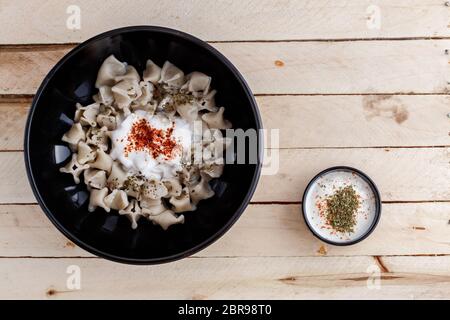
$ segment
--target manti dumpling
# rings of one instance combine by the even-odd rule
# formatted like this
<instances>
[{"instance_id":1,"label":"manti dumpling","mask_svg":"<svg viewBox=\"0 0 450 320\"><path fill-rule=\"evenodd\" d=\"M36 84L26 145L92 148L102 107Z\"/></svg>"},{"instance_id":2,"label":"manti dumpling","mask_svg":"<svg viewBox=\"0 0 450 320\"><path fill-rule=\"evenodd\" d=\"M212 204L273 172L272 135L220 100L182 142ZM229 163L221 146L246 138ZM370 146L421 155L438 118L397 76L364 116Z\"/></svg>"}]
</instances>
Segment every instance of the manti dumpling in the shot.
<instances>
[{"instance_id":1,"label":"manti dumpling","mask_svg":"<svg viewBox=\"0 0 450 320\"><path fill-rule=\"evenodd\" d=\"M175 215L173 211L169 210L166 210L161 213L157 215L152 215L148 217L150 221L151 221L155 224L159 225L165 230L167 230L171 225L178 224L183 224L185 219L183 215L177 216Z\"/></svg>"}]
</instances>

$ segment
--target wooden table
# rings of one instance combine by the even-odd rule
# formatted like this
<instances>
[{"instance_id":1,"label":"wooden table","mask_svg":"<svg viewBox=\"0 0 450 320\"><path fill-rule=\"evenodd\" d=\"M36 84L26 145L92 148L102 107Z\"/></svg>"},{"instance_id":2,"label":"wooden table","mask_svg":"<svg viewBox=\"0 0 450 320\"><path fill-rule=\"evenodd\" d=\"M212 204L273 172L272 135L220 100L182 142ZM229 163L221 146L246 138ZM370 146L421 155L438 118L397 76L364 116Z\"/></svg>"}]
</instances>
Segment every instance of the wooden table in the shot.
<instances>
[{"instance_id":1,"label":"wooden table","mask_svg":"<svg viewBox=\"0 0 450 320\"><path fill-rule=\"evenodd\" d=\"M450 54L450 9L443 0L227 1L124 1L50 0L46 1L2 0L0 4L0 274L0 298L176 298L199 299L222 298L400 298L405 299L450 298ZM208 41L230 59L244 75L256 96L266 128L280 128L280 168L277 175L262 177L251 204L235 226L219 241L192 257L173 263L149 267L121 265L95 257L77 247L58 232L36 204L25 174L23 156L23 130L31 99L46 73L75 44L108 29L137 24L163 25L186 31ZM366 241L350 247L335 247L321 243L307 230L300 214L300 201L305 185L318 171L333 165L350 165L365 171L378 184L383 200L383 214L378 228ZM67 268L72 265L79 266L81 271L81 290L67 289ZM77 12L76 4L81 12L81 29L69 30L66 25L69 17Z\"/></svg>"}]
</instances>

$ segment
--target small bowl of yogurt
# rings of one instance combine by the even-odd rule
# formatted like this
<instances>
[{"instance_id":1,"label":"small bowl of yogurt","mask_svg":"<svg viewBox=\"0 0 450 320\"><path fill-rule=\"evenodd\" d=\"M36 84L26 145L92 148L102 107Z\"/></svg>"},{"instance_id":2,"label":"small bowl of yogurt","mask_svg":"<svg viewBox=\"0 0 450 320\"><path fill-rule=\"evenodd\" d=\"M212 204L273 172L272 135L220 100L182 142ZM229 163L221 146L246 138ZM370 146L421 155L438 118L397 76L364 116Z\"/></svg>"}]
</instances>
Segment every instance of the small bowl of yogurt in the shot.
<instances>
[{"instance_id":1,"label":"small bowl of yogurt","mask_svg":"<svg viewBox=\"0 0 450 320\"><path fill-rule=\"evenodd\" d=\"M377 225L381 214L381 200L379 192L374 182L364 173L354 168L342 166L328 168L316 175L308 184L303 195L302 204L303 217L307 226L316 237L329 244L341 246L354 244L360 242L371 234Z\"/></svg>"}]
</instances>

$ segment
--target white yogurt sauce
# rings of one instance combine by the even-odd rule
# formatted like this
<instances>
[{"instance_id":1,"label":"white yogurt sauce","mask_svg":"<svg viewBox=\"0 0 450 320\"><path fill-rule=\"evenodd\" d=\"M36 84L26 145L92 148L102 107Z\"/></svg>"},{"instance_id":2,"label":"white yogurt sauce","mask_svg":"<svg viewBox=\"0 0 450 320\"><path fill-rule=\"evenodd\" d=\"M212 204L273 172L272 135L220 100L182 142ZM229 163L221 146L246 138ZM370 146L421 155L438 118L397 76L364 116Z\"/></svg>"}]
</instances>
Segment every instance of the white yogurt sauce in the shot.
<instances>
[{"instance_id":1,"label":"white yogurt sauce","mask_svg":"<svg viewBox=\"0 0 450 320\"><path fill-rule=\"evenodd\" d=\"M129 174L141 174L150 179L162 179L175 177L182 168L182 164L183 154L190 151L191 145L192 129L189 123L180 117L174 117L174 119L170 119L161 114L153 115L141 110L137 110L136 112L132 113L122 121L115 131L111 132L112 149L110 155L113 160L117 160L127 169ZM152 154L146 150L139 151L133 150L128 152L124 151L128 144L128 136L134 124L141 119L146 119L148 123L152 128L166 130L173 126L172 137L176 140L178 150L168 159L161 155L154 159Z\"/></svg>"},{"instance_id":2,"label":"white yogurt sauce","mask_svg":"<svg viewBox=\"0 0 450 320\"><path fill-rule=\"evenodd\" d=\"M320 176L310 187L305 197L305 215L312 229L323 238L339 243L343 243L355 240L361 238L369 229L376 218L376 201L374 192L368 182L355 172L344 170L337 170L328 172ZM330 196L339 189L349 185L353 187L360 199L360 205L356 214L356 224L354 227L354 232L347 234L336 232L326 224L326 215L321 214L317 205L329 196Z\"/></svg>"}]
</instances>

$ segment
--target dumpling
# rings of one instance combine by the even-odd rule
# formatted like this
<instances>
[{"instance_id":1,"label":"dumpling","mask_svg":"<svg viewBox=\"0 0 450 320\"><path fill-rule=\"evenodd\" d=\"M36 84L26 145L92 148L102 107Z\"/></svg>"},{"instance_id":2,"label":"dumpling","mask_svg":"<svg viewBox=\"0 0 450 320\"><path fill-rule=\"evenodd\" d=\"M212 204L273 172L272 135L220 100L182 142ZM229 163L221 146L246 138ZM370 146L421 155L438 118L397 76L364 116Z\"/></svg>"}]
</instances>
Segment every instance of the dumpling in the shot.
<instances>
[{"instance_id":1,"label":"dumpling","mask_svg":"<svg viewBox=\"0 0 450 320\"><path fill-rule=\"evenodd\" d=\"M163 111L168 117L171 117L176 114L176 110L174 106L175 104L172 97L170 96L165 96L159 103L157 107L158 112L159 111Z\"/></svg>"},{"instance_id":2,"label":"dumpling","mask_svg":"<svg viewBox=\"0 0 450 320\"><path fill-rule=\"evenodd\" d=\"M86 139L86 135L80 123L79 124L78 122L73 124L71 128L63 135L62 140L63 141L68 143L73 151L75 151L79 141L85 141Z\"/></svg>"},{"instance_id":3,"label":"dumpling","mask_svg":"<svg viewBox=\"0 0 450 320\"><path fill-rule=\"evenodd\" d=\"M198 109L194 104L186 103L184 104L178 105L176 108L176 110L182 118L188 121L188 122L192 122L198 118Z\"/></svg>"},{"instance_id":4,"label":"dumpling","mask_svg":"<svg viewBox=\"0 0 450 320\"><path fill-rule=\"evenodd\" d=\"M100 114L110 116L117 116L119 113L113 106L109 105L100 105Z\"/></svg>"},{"instance_id":5,"label":"dumpling","mask_svg":"<svg viewBox=\"0 0 450 320\"><path fill-rule=\"evenodd\" d=\"M192 167L184 167L180 173L180 177L183 184L187 186L189 186L195 184L199 181L200 177L200 173L198 167L194 166L190 166Z\"/></svg>"},{"instance_id":6,"label":"dumpling","mask_svg":"<svg viewBox=\"0 0 450 320\"><path fill-rule=\"evenodd\" d=\"M84 164L86 163L94 160L96 156L96 151L91 148L88 144L82 141L81 140L78 144L78 148L77 159L80 164Z\"/></svg>"},{"instance_id":7,"label":"dumpling","mask_svg":"<svg viewBox=\"0 0 450 320\"><path fill-rule=\"evenodd\" d=\"M168 191L167 195L164 197L180 196L182 191L182 186L178 178L173 178L169 179L166 179L162 181Z\"/></svg>"},{"instance_id":8,"label":"dumpling","mask_svg":"<svg viewBox=\"0 0 450 320\"><path fill-rule=\"evenodd\" d=\"M93 145L104 151L108 150L108 131L107 127L98 128L90 127L86 134L87 139L86 140L87 145L88 144Z\"/></svg>"},{"instance_id":9,"label":"dumpling","mask_svg":"<svg viewBox=\"0 0 450 320\"><path fill-rule=\"evenodd\" d=\"M114 86L112 88L113 95L115 100L115 103L119 109L125 109L129 107L133 100L140 96L142 92L140 87L138 81L134 80L126 79L119 82Z\"/></svg>"},{"instance_id":10,"label":"dumpling","mask_svg":"<svg viewBox=\"0 0 450 320\"><path fill-rule=\"evenodd\" d=\"M214 162L215 159L213 153L213 145L211 142L211 144L204 146L202 152L202 159L204 163L209 163L207 164Z\"/></svg>"},{"instance_id":11,"label":"dumpling","mask_svg":"<svg viewBox=\"0 0 450 320\"><path fill-rule=\"evenodd\" d=\"M103 170L109 173L111 170L113 161L109 154L105 153L102 149L98 149L95 161L89 165L92 168L96 168L102 170Z\"/></svg>"},{"instance_id":12,"label":"dumpling","mask_svg":"<svg viewBox=\"0 0 450 320\"><path fill-rule=\"evenodd\" d=\"M214 157L214 153L213 149L214 145L212 143L203 148L203 163L209 164L214 163L214 161L217 159Z\"/></svg>"},{"instance_id":13,"label":"dumpling","mask_svg":"<svg viewBox=\"0 0 450 320\"><path fill-rule=\"evenodd\" d=\"M110 86L102 86L98 89L98 93L92 97L96 103L107 105L110 105L114 100L114 99L111 88Z\"/></svg>"},{"instance_id":14,"label":"dumpling","mask_svg":"<svg viewBox=\"0 0 450 320\"><path fill-rule=\"evenodd\" d=\"M142 105L138 103L133 102L130 107L132 111L141 110L146 111L146 112L149 117L153 115L154 115L155 112L158 105L157 102L153 101L150 102L144 105Z\"/></svg>"},{"instance_id":15,"label":"dumpling","mask_svg":"<svg viewBox=\"0 0 450 320\"><path fill-rule=\"evenodd\" d=\"M166 61L163 66L161 70L161 77L159 81L160 82L168 84L170 86L180 88L184 83L184 75L183 71L182 71L170 62Z\"/></svg>"},{"instance_id":16,"label":"dumpling","mask_svg":"<svg viewBox=\"0 0 450 320\"><path fill-rule=\"evenodd\" d=\"M168 193L168 191L165 185L160 181L155 180L151 180L151 181L146 182L142 185L141 190L141 196L145 198L156 199L166 196Z\"/></svg>"},{"instance_id":17,"label":"dumpling","mask_svg":"<svg viewBox=\"0 0 450 320\"><path fill-rule=\"evenodd\" d=\"M190 73L186 76L187 80L187 82L183 85L183 89L187 90L190 92L194 93L194 96L202 96L208 93L210 86L211 81L211 77L208 76L200 72L195 72Z\"/></svg>"},{"instance_id":18,"label":"dumpling","mask_svg":"<svg viewBox=\"0 0 450 320\"><path fill-rule=\"evenodd\" d=\"M88 207L88 211L92 212L98 207L99 207L103 208L106 212L110 212L110 209L108 205L106 205L105 201L105 197L106 197L108 193L108 188L104 188L99 190L95 189L91 189L90 194L89 204Z\"/></svg>"},{"instance_id":19,"label":"dumpling","mask_svg":"<svg viewBox=\"0 0 450 320\"><path fill-rule=\"evenodd\" d=\"M151 82L155 84L160 80L161 74L161 68L155 64L152 60L148 59L146 63L146 68L143 73L143 80L146 81Z\"/></svg>"},{"instance_id":20,"label":"dumpling","mask_svg":"<svg viewBox=\"0 0 450 320\"><path fill-rule=\"evenodd\" d=\"M123 80L130 80L139 82L140 81L140 77L138 73L134 67L129 65L127 65L125 74L117 76L113 79L117 82L116 83Z\"/></svg>"},{"instance_id":21,"label":"dumpling","mask_svg":"<svg viewBox=\"0 0 450 320\"><path fill-rule=\"evenodd\" d=\"M232 123L225 119L224 120L223 114L225 109L222 107L216 112L209 112L202 115L202 119L207 123L210 128L224 129L228 129L232 127Z\"/></svg>"},{"instance_id":22,"label":"dumpling","mask_svg":"<svg viewBox=\"0 0 450 320\"><path fill-rule=\"evenodd\" d=\"M189 187L189 192L191 200L194 204L198 204L199 201L210 198L215 194L213 190L211 188L209 184L209 179L210 179L207 175L203 174L202 173L201 178L201 179L199 183L192 187Z\"/></svg>"},{"instance_id":23,"label":"dumpling","mask_svg":"<svg viewBox=\"0 0 450 320\"><path fill-rule=\"evenodd\" d=\"M223 138L223 136L222 132L218 129L208 129L203 131L203 140L204 144L209 144L215 141Z\"/></svg>"},{"instance_id":24,"label":"dumpling","mask_svg":"<svg viewBox=\"0 0 450 320\"><path fill-rule=\"evenodd\" d=\"M128 197L126 193L122 190L117 189L112 191L109 195L105 197L104 201L106 205L112 209L117 210L121 210L126 208L129 204Z\"/></svg>"},{"instance_id":25,"label":"dumpling","mask_svg":"<svg viewBox=\"0 0 450 320\"><path fill-rule=\"evenodd\" d=\"M210 129L207 123L202 119L200 117L199 121L201 119L201 124L202 132Z\"/></svg>"},{"instance_id":26,"label":"dumpling","mask_svg":"<svg viewBox=\"0 0 450 320\"><path fill-rule=\"evenodd\" d=\"M80 122L80 119L85 108L84 106L79 103L75 103L76 109L74 117L74 122Z\"/></svg>"},{"instance_id":27,"label":"dumpling","mask_svg":"<svg viewBox=\"0 0 450 320\"><path fill-rule=\"evenodd\" d=\"M125 209L119 210L119 215L124 215L130 220L132 229L136 229L138 225L137 223L140 218L142 217L142 212L141 208L140 208L137 200L132 200L129 204Z\"/></svg>"},{"instance_id":28,"label":"dumpling","mask_svg":"<svg viewBox=\"0 0 450 320\"><path fill-rule=\"evenodd\" d=\"M85 164L80 164L77 159L78 157L77 153L73 153L72 156L71 161L66 164L65 166L60 168L59 171L65 173L69 173L73 175L74 181L76 184L80 183L80 179L79 178L80 174L85 170L89 168L89 165Z\"/></svg>"},{"instance_id":29,"label":"dumpling","mask_svg":"<svg viewBox=\"0 0 450 320\"><path fill-rule=\"evenodd\" d=\"M216 129L211 129L204 132L203 141L204 145L203 154L203 159L206 164L210 164L214 163L219 164L223 164L224 162L223 155L224 151L231 143L231 139L224 138L220 130Z\"/></svg>"},{"instance_id":30,"label":"dumpling","mask_svg":"<svg viewBox=\"0 0 450 320\"><path fill-rule=\"evenodd\" d=\"M111 115L99 114L96 118L96 122L102 127L106 127L107 129L111 131L116 129L117 125L117 120L115 116Z\"/></svg>"},{"instance_id":31,"label":"dumpling","mask_svg":"<svg viewBox=\"0 0 450 320\"><path fill-rule=\"evenodd\" d=\"M219 130L218 132L221 134L215 134L214 137L214 141L210 146L213 151L214 158L215 158L214 162L217 164L223 164L224 162L224 151L228 149L231 145L233 141L233 139L229 137L223 137Z\"/></svg>"},{"instance_id":32,"label":"dumpling","mask_svg":"<svg viewBox=\"0 0 450 320\"><path fill-rule=\"evenodd\" d=\"M117 189L122 188L122 187L127 179L127 174L126 172L118 162L113 161L112 164L112 168L107 180L107 185L109 189Z\"/></svg>"},{"instance_id":33,"label":"dumpling","mask_svg":"<svg viewBox=\"0 0 450 320\"><path fill-rule=\"evenodd\" d=\"M226 146L223 139L219 140L215 140L210 146L213 152L213 162L217 164L224 164L223 152L224 152Z\"/></svg>"},{"instance_id":34,"label":"dumpling","mask_svg":"<svg viewBox=\"0 0 450 320\"><path fill-rule=\"evenodd\" d=\"M136 104L143 106L147 105L151 100L153 96L154 87L152 83L151 82L147 82L141 81L139 85L141 89L141 95L133 102Z\"/></svg>"},{"instance_id":35,"label":"dumpling","mask_svg":"<svg viewBox=\"0 0 450 320\"><path fill-rule=\"evenodd\" d=\"M215 143L212 143L203 149L203 163L207 166L214 164L218 164L221 165L224 163L224 159L221 154L219 154L215 153L214 148L215 150Z\"/></svg>"},{"instance_id":36,"label":"dumpling","mask_svg":"<svg viewBox=\"0 0 450 320\"><path fill-rule=\"evenodd\" d=\"M95 85L96 88L99 88L103 86L112 86L116 83L115 78L124 75L126 72L126 64L121 62L116 59L114 55L110 55L103 63L100 68L97 77Z\"/></svg>"},{"instance_id":37,"label":"dumpling","mask_svg":"<svg viewBox=\"0 0 450 320\"><path fill-rule=\"evenodd\" d=\"M158 215L152 215L148 216L148 219L153 222L153 224L161 225L160 226L164 229L162 230L167 230L171 225L178 224L183 224L185 219L183 215L178 216L178 217L170 210L166 210L164 211Z\"/></svg>"},{"instance_id":38,"label":"dumpling","mask_svg":"<svg viewBox=\"0 0 450 320\"><path fill-rule=\"evenodd\" d=\"M206 174L210 176L212 178L217 178L221 176L223 174L224 166L223 164L211 163L213 164L206 164L202 166L201 171Z\"/></svg>"},{"instance_id":39,"label":"dumpling","mask_svg":"<svg viewBox=\"0 0 450 320\"><path fill-rule=\"evenodd\" d=\"M161 198L157 199L142 198L140 201L141 209L142 207L142 212L145 216L156 215L157 215L161 213L167 209L164 205Z\"/></svg>"},{"instance_id":40,"label":"dumpling","mask_svg":"<svg viewBox=\"0 0 450 320\"><path fill-rule=\"evenodd\" d=\"M196 210L196 206L192 203L191 202L189 194L189 190L186 186L182 191L180 195L181 196L174 197L176 196L172 196L169 201L173 206L173 211L177 213L187 211L192 211Z\"/></svg>"},{"instance_id":41,"label":"dumpling","mask_svg":"<svg viewBox=\"0 0 450 320\"><path fill-rule=\"evenodd\" d=\"M137 199L140 199L141 188L145 181L144 179L137 176L129 175L123 183L123 188L127 195L133 197Z\"/></svg>"},{"instance_id":42,"label":"dumpling","mask_svg":"<svg viewBox=\"0 0 450 320\"><path fill-rule=\"evenodd\" d=\"M88 169L84 171L84 180L85 184L93 188L98 189L103 189L106 185L106 172L102 170L90 169Z\"/></svg>"},{"instance_id":43,"label":"dumpling","mask_svg":"<svg viewBox=\"0 0 450 320\"><path fill-rule=\"evenodd\" d=\"M203 110L207 110L211 112L217 112L218 110L218 108L215 103L215 95L217 91L215 90L211 90L207 95L202 97L199 102L199 111Z\"/></svg>"},{"instance_id":44,"label":"dumpling","mask_svg":"<svg viewBox=\"0 0 450 320\"><path fill-rule=\"evenodd\" d=\"M96 118L99 113L100 105L96 103L94 103L85 107L81 106L82 105L77 104L77 110L75 115L75 119L85 126L90 126L95 127L97 124Z\"/></svg>"}]
</instances>

